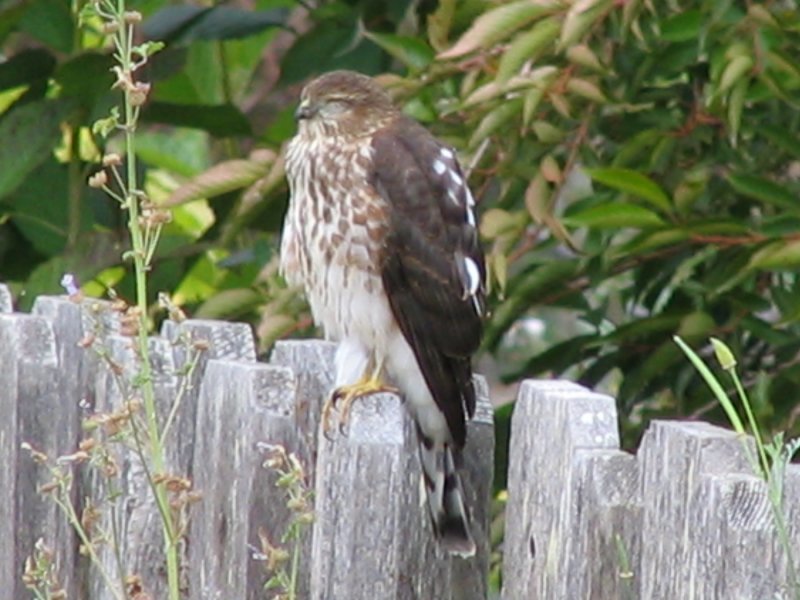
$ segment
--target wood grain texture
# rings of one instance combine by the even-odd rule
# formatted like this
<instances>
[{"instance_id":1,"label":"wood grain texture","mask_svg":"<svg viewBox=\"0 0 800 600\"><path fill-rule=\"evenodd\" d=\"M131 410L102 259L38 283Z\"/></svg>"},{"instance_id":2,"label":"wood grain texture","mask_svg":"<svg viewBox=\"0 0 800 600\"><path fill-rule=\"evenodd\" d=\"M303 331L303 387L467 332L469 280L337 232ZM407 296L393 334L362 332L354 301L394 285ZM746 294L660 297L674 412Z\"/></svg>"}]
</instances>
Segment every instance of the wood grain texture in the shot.
<instances>
[{"instance_id":1,"label":"wood grain texture","mask_svg":"<svg viewBox=\"0 0 800 600\"><path fill-rule=\"evenodd\" d=\"M283 340L276 342L269 359L270 364L287 367L295 373L296 381L296 391L294 413L299 437L302 442L301 456L307 464L312 478L316 462L318 431L323 403L333 390L334 380L334 360L336 344L318 340Z\"/></svg>"},{"instance_id":2,"label":"wood grain texture","mask_svg":"<svg viewBox=\"0 0 800 600\"><path fill-rule=\"evenodd\" d=\"M39 493L39 488L50 481L49 473L35 464L29 452L19 448L23 442L29 443L37 450L54 459L64 447L70 447L75 430L70 424L76 419L77 405L62 402L58 363L53 328L44 318L28 315L0 314L0 363L3 375L3 384L0 388L0 408L4 417L0 420L0 452L11 468L0 471L0 493L3 497L0 512L0 550L0 587L9 598L28 598L31 594L25 590L21 580L26 558L32 555L36 541L41 538L44 544L58 553L60 581L69 589L74 585L72 568L75 558L71 531L55 505Z\"/></svg>"},{"instance_id":3,"label":"wood grain texture","mask_svg":"<svg viewBox=\"0 0 800 600\"><path fill-rule=\"evenodd\" d=\"M11 313L13 310L13 299L10 291L8 287L4 284L0 284L0 313Z\"/></svg>"},{"instance_id":4,"label":"wood grain texture","mask_svg":"<svg viewBox=\"0 0 800 600\"><path fill-rule=\"evenodd\" d=\"M572 585L579 585L576 579L587 576L585 565L576 566L571 554L580 562L584 543L574 538L580 518L588 519L599 515L577 511L583 499L577 495L583 489L575 484L581 479L576 454L582 452L581 460L592 460L596 451L605 453L618 448L617 419L614 400L568 382L552 381L525 381L521 386L512 419L504 565L504 600L514 600L520 598L568 598ZM604 556L614 557L613 547ZM582 527L592 529L592 523L585 523ZM600 558L596 555L589 559L594 562Z\"/></svg>"},{"instance_id":5,"label":"wood grain texture","mask_svg":"<svg viewBox=\"0 0 800 600\"><path fill-rule=\"evenodd\" d=\"M330 439L323 435L319 438L315 501L316 516L312 549L311 599L347 598L355 600L379 598L409 600L416 598L459 599L469 600L486 597L486 578L488 562L488 492L491 484L493 436L490 404L483 394L479 398L478 419L470 429L465 454L466 461L474 461L469 472L464 473L466 496L473 514L473 531L478 549L475 557L467 560L448 556L437 545L424 503L414 426L397 395L382 394L363 399L355 404L346 434L334 433ZM481 380L477 388L481 394L486 390Z\"/></svg>"},{"instance_id":6,"label":"wood grain texture","mask_svg":"<svg viewBox=\"0 0 800 600\"><path fill-rule=\"evenodd\" d=\"M189 533L190 545L189 564L190 598L200 600L255 599L264 597L263 585L268 577L262 561L256 559L260 545L258 531L262 527L273 544L279 543L289 517L285 494L275 485L277 474L263 467L264 457L258 444L279 444L294 452L296 444L293 409L296 383L293 373L287 368L254 363L215 360L209 361L198 404L196 450L193 468L196 487L203 492L203 500L195 507Z\"/></svg>"}]
</instances>

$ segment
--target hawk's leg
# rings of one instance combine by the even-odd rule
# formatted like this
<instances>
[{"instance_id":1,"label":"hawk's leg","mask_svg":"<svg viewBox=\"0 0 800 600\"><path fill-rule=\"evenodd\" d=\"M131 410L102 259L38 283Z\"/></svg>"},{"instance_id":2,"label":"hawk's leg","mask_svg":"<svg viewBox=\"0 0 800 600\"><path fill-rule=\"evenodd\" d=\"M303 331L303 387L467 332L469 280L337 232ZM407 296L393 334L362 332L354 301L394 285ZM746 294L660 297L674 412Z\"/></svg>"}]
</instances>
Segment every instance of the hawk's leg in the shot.
<instances>
[{"instance_id":1,"label":"hawk's leg","mask_svg":"<svg viewBox=\"0 0 800 600\"><path fill-rule=\"evenodd\" d=\"M342 433L348 424L353 403L359 398L378 393L399 393L399 390L384 383L382 377L383 361L380 361L373 370L369 365L361 379L354 384L342 386L334 390L323 406L322 417L323 431L327 435L331 428L331 411L341 402L339 422L339 428Z\"/></svg>"}]
</instances>

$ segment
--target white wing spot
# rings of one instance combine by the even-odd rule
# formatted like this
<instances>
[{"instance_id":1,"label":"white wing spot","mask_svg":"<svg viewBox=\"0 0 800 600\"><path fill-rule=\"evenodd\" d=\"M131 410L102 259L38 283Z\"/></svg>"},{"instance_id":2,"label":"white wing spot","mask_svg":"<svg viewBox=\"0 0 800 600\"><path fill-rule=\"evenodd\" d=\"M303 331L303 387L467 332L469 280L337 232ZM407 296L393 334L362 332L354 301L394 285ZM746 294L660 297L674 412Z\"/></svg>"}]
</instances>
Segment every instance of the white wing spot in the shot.
<instances>
[{"instance_id":1,"label":"white wing spot","mask_svg":"<svg viewBox=\"0 0 800 600\"><path fill-rule=\"evenodd\" d=\"M470 226L474 227L476 226L476 222L475 218L474 213L470 207L467 207L466 212L466 216L467 222Z\"/></svg>"},{"instance_id":2,"label":"white wing spot","mask_svg":"<svg viewBox=\"0 0 800 600\"><path fill-rule=\"evenodd\" d=\"M468 276L468 287L467 291L470 296L474 296L479 288L481 279L479 267L471 257L467 257L464 259L466 271Z\"/></svg>"},{"instance_id":3,"label":"white wing spot","mask_svg":"<svg viewBox=\"0 0 800 600\"><path fill-rule=\"evenodd\" d=\"M459 186L463 185L463 180L456 171L451 169L449 173L451 178L456 185Z\"/></svg>"},{"instance_id":4,"label":"white wing spot","mask_svg":"<svg viewBox=\"0 0 800 600\"><path fill-rule=\"evenodd\" d=\"M453 203L457 206L461 206L462 204L457 195L457 191L452 189L448 189L448 196Z\"/></svg>"},{"instance_id":5,"label":"white wing spot","mask_svg":"<svg viewBox=\"0 0 800 600\"><path fill-rule=\"evenodd\" d=\"M438 159L434 161L433 166L434 171L439 175L442 175L445 171L447 167L446 166L442 161Z\"/></svg>"},{"instance_id":6,"label":"white wing spot","mask_svg":"<svg viewBox=\"0 0 800 600\"><path fill-rule=\"evenodd\" d=\"M466 195L467 205L471 207L475 205L475 201L469 188L467 186L466 191Z\"/></svg>"},{"instance_id":7,"label":"white wing spot","mask_svg":"<svg viewBox=\"0 0 800 600\"><path fill-rule=\"evenodd\" d=\"M450 149L443 147L440 151L441 154L444 158L449 160L454 158L454 154Z\"/></svg>"}]
</instances>

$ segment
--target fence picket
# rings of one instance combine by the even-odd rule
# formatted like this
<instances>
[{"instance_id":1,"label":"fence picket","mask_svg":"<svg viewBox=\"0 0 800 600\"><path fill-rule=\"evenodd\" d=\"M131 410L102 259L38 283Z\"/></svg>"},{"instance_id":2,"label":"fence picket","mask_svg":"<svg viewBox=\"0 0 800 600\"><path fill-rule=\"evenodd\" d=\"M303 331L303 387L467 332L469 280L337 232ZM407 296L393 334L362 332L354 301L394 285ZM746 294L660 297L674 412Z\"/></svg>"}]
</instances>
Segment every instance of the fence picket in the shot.
<instances>
[{"instance_id":1,"label":"fence picket","mask_svg":"<svg viewBox=\"0 0 800 600\"><path fill-rule=\"evenodd\" d=\"M183 553L183 588L189 600L269 599L263 541L292 549L281 537L291 516L285 491L275 486L279 474L265 465L265 448L278 444L299 457L314 493L314 521L300 542L298 598L320 600L397 599L477 600L487 598L490 502L494 456L493 414L484 379L475 378L480 400L469 429L463 476L478 552L470 561L446 556L435 543L423 501L414 428L399 397L382 394L355 403L347 431L319 432L320 408L332 385L333 344L311 340L278 342L268 363L258 363L251 328L241 324L191 320L166 324L150 341L159 418L163 426L179 390L183 390L167 440L167 474L187 478L203 499L183 509L190 515ZM619 449L615 400L562 380L523 382L512 419L503 571L503 600L533 599L794 598L797 592L788 588L790 563L778 538L767 485L755 475L739 435L704 423L657 421L651 423L635 456ZM21 580L25 560L39 537L56 552L60 581L70 598L102 600L113 597L79 552L75 534L51 501L38 492L49 476L20 446L24 441L52 456L72 454L83 435L79 421L94 412L119 411L123 396L108 368L109 360L135 375L138 359L130 338L120 336L117 316L107 303L41 296L29 316L12 312L9 290L0 284L0 454L6 458L0 473L0 539L14 541L0 545L0 591L13 600L30 598ZM138 573L152 598L165 598L161 530L142 462L133 448L116 444L111 448L120 472L112 478L120 493L114 514L104 514L100 526L118 531L126 574ZM800 548L800 465L789 465L785 474L782 502L790 545ZM73 498L80 513L85 498L99 500L107 481L81 464L74 469ZM114 552L108 544L99 550L103 561L113 572ZM109 358L84 347L91 334ZM182 373L196 355L198 363L188 382Z\"/></svg>"}]
</instances>

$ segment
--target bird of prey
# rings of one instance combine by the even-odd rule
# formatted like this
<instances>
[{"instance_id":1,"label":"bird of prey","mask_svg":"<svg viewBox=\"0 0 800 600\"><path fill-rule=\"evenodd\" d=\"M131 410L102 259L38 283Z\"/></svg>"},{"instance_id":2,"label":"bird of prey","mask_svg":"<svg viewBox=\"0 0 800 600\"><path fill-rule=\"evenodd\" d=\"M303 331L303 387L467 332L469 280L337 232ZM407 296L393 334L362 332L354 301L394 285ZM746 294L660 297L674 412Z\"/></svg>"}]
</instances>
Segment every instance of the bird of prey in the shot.
<instances>
[{"instance_id":1,"label":"bird of prey","mask_svg":"<svg viewBox=\"0 0 800 600\"><path fill-rule=\"evenodd\" d=\"M417 428L422 468L433 527L444 549L463 556L473 555L475 548L457 466L466 440L466 421L474 415L476 398L472 380L471 358L480 344L485 291L485 260L478 240L473 199L454 151L396 108L385 91L371 78L351 71L333 71L306 84L296 114L299 130L286 149L286 169L291 195L281 243L281 271L290 284L304 287L315 322L323 328L327 338L337 341L335 390L323 413L323 424L332 402L343 402L342 419L355 398L398 387Z\"/></svg>"}]
</instances>

